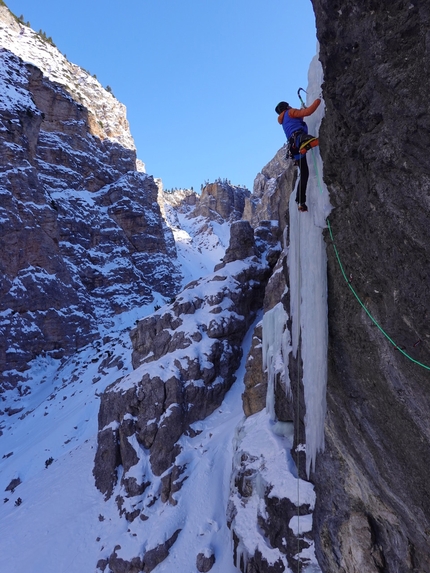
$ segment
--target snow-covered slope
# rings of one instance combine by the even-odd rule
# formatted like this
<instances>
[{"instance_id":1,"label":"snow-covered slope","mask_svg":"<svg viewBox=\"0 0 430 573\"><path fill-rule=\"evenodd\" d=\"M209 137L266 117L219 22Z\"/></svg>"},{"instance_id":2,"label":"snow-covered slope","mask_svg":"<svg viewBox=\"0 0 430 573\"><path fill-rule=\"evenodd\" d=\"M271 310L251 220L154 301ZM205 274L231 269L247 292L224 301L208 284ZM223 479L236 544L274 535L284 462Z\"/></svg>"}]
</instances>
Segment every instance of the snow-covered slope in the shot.
<instances>
[{"instance_id":1,"label":"snow-covered slope","mask_svg":"<svg viewBox=\"0 0 430 573\"><path fill-rule=\"evenodd\" d=\"M194 280L210 273L223 257L228 244L230 224L226 221L222 223L199 216L194 216L194 207L183 204L178 209L168 203L170 194L165 194L166 199L165 208L165 214L167 223L172 230L175 241L178 261L181 268L183 286Z\"/></svg>"},{"instance_id":2,"label":"snow-covered slope","mask_svg":"<svg viewBox=\"0 0 430 573\"><path fill-rule=\"evenodd\" d=\"M136 546L143 550L143 539L164 541L163 535L168 526L168 516L159 515L160 531L152 530L150 538L141 520L131 525L124 519L119 519L115 499L105 503L104 497L95 487L92 472L97 442L97 418L100 394L106 386L131 371L129 328L122 331L119 323L118 330L105 334L111 341L96 347L90 346L59 367L54 361L39 359L33 366L29 376L30 393L19 401L20 413L8 418L0 440L2 455L0 477L0 489L4 492L0 523L0 549L4 571L58 573L63 572L94 573L97 561L105 554L103 547L111 549L121 537L123 554L128 552L123 542L128 536L132 552ZM231 453L231 436L241 415L240 398L241 386L239 382L222 407L195 430L203 432L194 440L184 439L184 460L196 469L186 484L178 507L164 510L182 514L188 528L171 554L171 559L156 571L168 571L170 566L186 572L192 565L186 561L190 544L195 550L197 539L203 552L215 542L219 565L218 571L232 571L229 535L223 513L228 495ZM12 480L19 478L22 482L13 492L5 490ZM224 502L219 498L220 492L213 484L224 484ZM213 494L208 495L208 476ZM139 318L146 312L140 309Z\"/></svg>"},{"instance_id":3,"label":"snow-covered slope","mask_svg":"<svg viewBox=\"0 0 430 573\"><path fill-rule=\"evenodd\" d=\"M0 549L4 571L57 573L61 572L94 573L97 561L104 555L103 547L112 548L130 525L119 518L115 500L106 503L102 494L96 489L92 473L97 443L97 420L100 393L110 384L132 371L129 328L166 301L160 296L149 306L119 315L111 329L103 331L102 340L83 349L71 358L61 361L40 357L32 363L26 374L27 382L19 387L19 396L11 391L2 395L0 490L4 492L0 523ZM235 567L227 568L232 552L224 550L230 543L223 512L227 503L220 503L218 489L214 490L211 506L207 502L207 479L210 474L211 484L224 484L224 498L228 497L231 451L230 438L241 415L240 395L241 387L240 381L223 406L195 431L202 431L197 440L184 442L184 454L193 468L197 463L197 470L186 485L178 511L187 517L187 534L182 536L172 555L173 560L157 570L164 571L174 564L192 567L187 561L187 553L191 540L200 539L202 552L211 545L214 534L220 571L234 571ZM140 521L128 533L133 550L146 535L144 524ZM192 259L192 250L188 249L187 264L188 278L196 279L200 277L201 263ZM152 531L153 538L162 541L167 524L160 516L160 532ZM9 484L17 478L23 482L12 491L6 491Z\"/></svg>"}]
</instances>

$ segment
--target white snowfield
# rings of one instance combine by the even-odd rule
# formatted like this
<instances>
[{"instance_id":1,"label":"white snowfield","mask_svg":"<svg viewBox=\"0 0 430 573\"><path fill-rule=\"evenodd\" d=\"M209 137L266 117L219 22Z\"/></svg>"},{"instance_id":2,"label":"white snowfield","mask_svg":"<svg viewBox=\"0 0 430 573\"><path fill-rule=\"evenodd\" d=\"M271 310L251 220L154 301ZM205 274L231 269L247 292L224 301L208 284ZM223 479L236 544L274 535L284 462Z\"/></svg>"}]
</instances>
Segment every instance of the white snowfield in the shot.
<instances>
[{"instance_id":1,"label":"white snowfield","mask_svg":"<svg viewBox=\"0 0 430 573\"><path fill-rule=\"evenodd\" d=\"M40 357L32 363L18 401L16 391L3 394L2 409L21 409L10 417L5 410L2 417L0 488L4 493L0 515L0 553L2 557L1 570L17 573L94 573L98 560L109 556L116 545L121 544L120 558L130 559L164 542L178 528L182 528L181 534L171 550L168 559L157 567L155 571L194 571L196 553L214 551L218 559L214 571L233 572L231 534L225 519L232 459L232 439L236 426L243 415L241 404L243 364L238 375L239 379L221 407L205 421L194 425L201 433L194 439L183 437L180 463L187 463L189 476L178 496L178 506L172 507L161 503L154 505L150 528L140 520L130 523L120 516L113 496L107 503L95 486L92 472L97 444L97 420L100 394L108 385L129 374L132 378L130 330L137 320L152 313L155 306L167 303L161 296L153 292L155 298L151 305L118 315L108 328L100 315L101 333L106 343L97 342L85 348L69 359L61 361ZM184 282L200 278L223 257L228 227L218 229L226 234L220 237L211 232L206 242L201 234L193 240L201 225L198 219L185 220L178 249L182 254ZM22 480L14 491L4 491L15 478ZM160 485L160 478L154 477L151 487L155 495ZM137 475L142 471L142 459L134 469ZM201 245L206 245L207 255L205 260Z\"/></svg>"}]
</instances>

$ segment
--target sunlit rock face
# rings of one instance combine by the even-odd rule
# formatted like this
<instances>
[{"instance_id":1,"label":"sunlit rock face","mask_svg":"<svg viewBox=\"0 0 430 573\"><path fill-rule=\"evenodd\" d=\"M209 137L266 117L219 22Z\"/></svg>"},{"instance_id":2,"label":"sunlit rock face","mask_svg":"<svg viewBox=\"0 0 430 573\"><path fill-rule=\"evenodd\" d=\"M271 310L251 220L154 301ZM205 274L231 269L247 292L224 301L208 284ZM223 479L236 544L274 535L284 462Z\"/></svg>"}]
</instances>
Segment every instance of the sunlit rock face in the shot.
<instances>
[{"instance_id":1,"label":"sunlit rock face","mask_svg":"<svg viewBox=\"0 0 430 573\"><path fill-rule=\"evenodd\" d=\"M265 220L270 220L277 221L281 231L285 228L287 219L288 204L291 193L294 187L297 169L292 161L286 159L286 144L276 154L273 158L257 175L254 181L253 194L245 198L243 218L251 222L252 226L257 226L260 221Z\"/></svg>"},{"instance_id":2,"label":"sunlit rock face","mask_svg":"<svg viewBox=\"0 0 430 573\"><path fill-rule=\"evenodd\" d=\"M320 133L320 148L324 163L324 172L334 210L330 218L334 238L347 278L364 305L358 303L343 277L328 236L329 274L329 319L330 341L325 454L319 456L314 478L317 488L316 524L319 559L325 571L430 571L429 536L430 503L427 469L430 463L429 394L430 338L429 325L430 238L429 215L430 170L428 164L430 117L428 112L429 72L428 34L430 19L428 6L418 2L337 2L330 0L313 0L324 76L323 92L326 110ZM369 317L367 310L391 338L391 342Z\"/></svg>"},{"instance_id":3,"label":"sunlit rock face","mask_svg":"<svg viewBox=\"0 0 430 573\"><path fill-rule=\"evenodd\" d=\"M107 138L117 143L123 148L135 150L134 140L130 132L125 106L115 98L111 92L103 87L93 75L78 66L68 61L66 57L51 43L47 41L39 34L18 20L8 9L5 5L0 5L0 45L9 50L26 62L32 64L42 71L44 76L52 82L62 87L76 103L81 104L87 115L87 128L89 132L103 140ZM141 161L139 170L145 170ZM66 120L61 131L65 129ZM74 125L70 124L74 132ZM54 117L58 118L58 113Z\"/></svg>"},{"instance_id":4,"label":"sunlit rock face","mask_svg":"<svg viewBox=\"0 0 430 573\"><path fill-rule=\"evenodd\" d=\"M201 216L213 219L217 218L221 221L233 221L242 218L246 199L250 196L250 192L245 188L232 185L226 181L218 181L216 182L207 184L203 189L195 211L196 216Z\"/></svg>"},{"instance_id":5,"label":"sunlit rock face","mask_svg":"<svg viewBox=\"0 0 430 573\"><path fill-rule=\"evenodd\" d=\"M21 379L29 361L42 352L57 358L70 354L100 335L97 327L105 320L136 305L151 301L153 289L168 297L177 292L179 276L173 264L176 254L172 233L165 223L158 204L158 188L152 177L136 170L135 149L121 145L118 140L95 134L91 121L91 112L60 86L51 82L37 67L26 63L6 49L0 51L1 64L0 83L3 96L0 108L2 165L0 179L2 233L0 239L0 264L1 270L0 307L3 343L0 352L0 367L3 389L13 386Z\"/></svg>"}]
</instances>

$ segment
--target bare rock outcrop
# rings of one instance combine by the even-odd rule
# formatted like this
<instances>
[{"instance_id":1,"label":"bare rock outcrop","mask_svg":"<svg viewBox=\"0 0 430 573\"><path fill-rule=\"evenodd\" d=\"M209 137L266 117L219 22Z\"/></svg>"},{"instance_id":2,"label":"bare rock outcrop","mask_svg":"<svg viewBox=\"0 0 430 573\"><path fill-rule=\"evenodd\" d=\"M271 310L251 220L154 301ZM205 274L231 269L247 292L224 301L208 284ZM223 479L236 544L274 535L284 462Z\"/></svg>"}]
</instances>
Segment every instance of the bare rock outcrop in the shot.
<instances>
[{"instance_id":1,"label":"bare rock outcrop","mask_svg":"<svg viewBox=\"0 0 430 573\"><path fill-rule=\"evenodd\" d=\"M61 86L77 104L80 104L87 115L88 132L102 140L107 139L118 144L120 148L136 150L126 117L126 107L115 98L111 92L103 88L96 78L78 66L68 61L66 57L50 42L46 41L42 36L20 21L10 12L6 5L2 4L0 8L0 43L23 60L41 70L43 74L50 82Z\"/></svg>"},{"instance_id":2,"label":"bare rock outcrop","mask_svg":"<svg viewBox=\"0 0 430 573\"><path fill-rule=\"evenodd\" d=\"M263 326L261 321L254 330L252 344L247 358L245 375L244 379L245 389L242 397L244 413L249 416L263 410L266 406L267 387L268 383L267 369L263 363ZM284 248L279 257L266 287L263 308L266 313L274 308L277 304L282 303L286 311L289 312L289 300L287 257L288 250ZM277 419L283 421L293 420L292 414L293 406L291 398L287 395L284 384L277 375L275 382L275 402L274 406Z\"/></svg>"},{"instance_id":3,"label":"bare rock outcrop","mask_svg":"<svg viewBox=\"0 0 430 573\"><path fill-rule=\"evenodd\" d=\"M283 231L286 225L286 220L285 215L287 211L290 195L294 187L294 183L297 175L296 168L291 160L286 160L286 146L283 146L276 154L274 158L258 173L254 181L253 194L245 198L245 202L243 214L243 218L249 221L253 227L258 226L259 222L263 220L277 221L280 230Z\"/></svg>"},{"instance_id":4,"label":"bare rock outcrop","mask_svg":"<svg viewBox=\"0 0 430 573\"><path fill-rule=\"evenodd\" d=\"M262 410L266 406L267 384L267 378L264 372L262 358L262 323L260 322L254 329L251 348L247 356L246 369L244 380L245 390L242 396L243 406L244 413L247 417Z\"/></svg>"},{"instance_id":5,"label":"bare rock outcrop","mask_svg":"<svg viewBox=\"0 0 430 573\"><path fill-rule=\"evenodd\" d=\"M216 561L215 555L211 549L207 549L205 552L197 554L196 563L197 570L201 573L208 573L212 568Z\"/></svg>"}]
</instances>

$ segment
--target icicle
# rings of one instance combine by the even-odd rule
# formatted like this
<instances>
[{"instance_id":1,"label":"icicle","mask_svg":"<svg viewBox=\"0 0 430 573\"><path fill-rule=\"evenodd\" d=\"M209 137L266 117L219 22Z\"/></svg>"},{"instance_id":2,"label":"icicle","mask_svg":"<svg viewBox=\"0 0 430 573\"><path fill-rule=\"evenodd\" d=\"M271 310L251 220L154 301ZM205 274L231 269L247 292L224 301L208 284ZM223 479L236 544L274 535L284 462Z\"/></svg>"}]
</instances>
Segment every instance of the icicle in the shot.
<instances>
[{"instance_id":1,"label":"icicle","mask_svg":"<svg viewBox=\"0 0 430 573\"><path fill-rule=\"evenodd\" d=\"M278 374L281 380L285 385L286 394L290 394L290 385L288 373L285 367L288 363L288 355L291 349L289 332L286 327L288 316L282 304L278 303L274 308L264 314L263 321L263 370L267 372L267 380L268 382L266 404L266 409L272 420L276 420L275 411L275 379Z\"/></svg>"}]
</instances>

